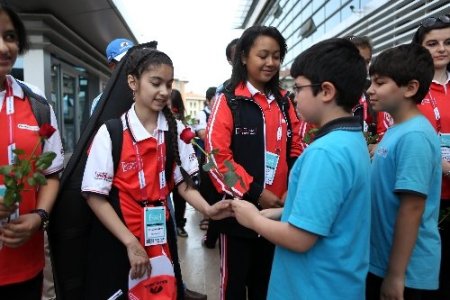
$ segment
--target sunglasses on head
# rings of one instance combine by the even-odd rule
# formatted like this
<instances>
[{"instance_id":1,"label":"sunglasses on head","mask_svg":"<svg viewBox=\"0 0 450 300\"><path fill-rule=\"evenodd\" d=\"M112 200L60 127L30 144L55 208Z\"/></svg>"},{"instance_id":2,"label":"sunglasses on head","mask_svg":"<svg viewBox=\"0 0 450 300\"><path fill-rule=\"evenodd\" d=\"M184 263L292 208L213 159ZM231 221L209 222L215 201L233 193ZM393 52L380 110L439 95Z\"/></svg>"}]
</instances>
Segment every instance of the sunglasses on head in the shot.
<instances>
[{"instance_id":1,"label":"sunglasses on head","mask_svg":"<svg viewBox=\"0 0 450 300\"><path fill-rule=\"evenodd\" d=\"M422 21L421 24L422 27L427 28L434 26L437 22L440 22L446 24L450 24L450 17L446 15L442 15L438 17L430 17Z\"/></svg>"}]
</instances>

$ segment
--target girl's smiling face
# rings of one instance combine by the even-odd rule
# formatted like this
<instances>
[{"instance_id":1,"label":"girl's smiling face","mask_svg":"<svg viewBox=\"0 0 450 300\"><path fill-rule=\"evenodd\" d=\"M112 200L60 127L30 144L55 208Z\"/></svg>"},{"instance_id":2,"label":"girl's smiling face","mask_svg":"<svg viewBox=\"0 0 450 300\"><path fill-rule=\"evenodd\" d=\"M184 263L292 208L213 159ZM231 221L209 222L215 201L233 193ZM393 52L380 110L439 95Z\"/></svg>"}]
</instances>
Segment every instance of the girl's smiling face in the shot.
<instances>
[{"instance_id":1,"label":"girl's smiling face","mask_svg":"<svg viewBox=\"0 0 450 300\"><path fill-rule=\"evenodd\" d=\"M164 64L157 65L150 65L141 75L139 79L129 74L128 80L130 88L134 91L136 105L154 112L159 112L167 105L171 94L173 81L174 81L174 71L172 66Z\"/></svg>"}]
</instances>

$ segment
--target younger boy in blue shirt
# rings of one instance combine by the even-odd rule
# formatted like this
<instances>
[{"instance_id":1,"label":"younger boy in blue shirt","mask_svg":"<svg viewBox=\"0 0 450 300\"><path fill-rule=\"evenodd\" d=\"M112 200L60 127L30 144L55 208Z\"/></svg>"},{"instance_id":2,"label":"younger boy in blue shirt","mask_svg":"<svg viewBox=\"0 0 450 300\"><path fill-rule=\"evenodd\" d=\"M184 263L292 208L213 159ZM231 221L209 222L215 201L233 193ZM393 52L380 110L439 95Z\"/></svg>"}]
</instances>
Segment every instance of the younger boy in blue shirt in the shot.
<instances>
[{"instance_id":1,"label":"younger boy in blue shirt","mask_svg":"<svg viewBox=\"0 0 450 300\"><path fill-rule=\"evenodd\" d=\"M298 56L291 67L291 74L295 81L294 86L298 110L302 118L320 128L313 142L298 159L290 173L287 197L280 221L269 219L279 217L272 209L260 212L248 202L235 200L232 204L236 217L241 224L254 230L277 245L273 263L268 295L268 299L334 299L359 300L364 298L369 259L370 207L370 160L366 144L359 121L351 115L352 108L357 105L364 88L366 73L365 64L356 47L349 41L342 39L331 39L316 44Z\"/></svg>"},{"instance_id":2,"label":"younger boy in blue shirt","mask_svg":"<svg viewBox=\"0 0 450 300\"><path fill-rule=\"evenodd\" d=\"M439 139L431 124L420 112L417 107L427 93L434 74L433 60L428 50L419 45L403 45L387 50L379 55L372 64L369 71L372 83L368 91L373 109L377 111L385 111L393 117L395 125L387 130L374 155L372 165L372 215L370 261L369 273L367 281L367 299L419 299L425 290L437 289L440 261L440 238L437 226L441 186L441 155Z\"/></svg>"}]
</instances>

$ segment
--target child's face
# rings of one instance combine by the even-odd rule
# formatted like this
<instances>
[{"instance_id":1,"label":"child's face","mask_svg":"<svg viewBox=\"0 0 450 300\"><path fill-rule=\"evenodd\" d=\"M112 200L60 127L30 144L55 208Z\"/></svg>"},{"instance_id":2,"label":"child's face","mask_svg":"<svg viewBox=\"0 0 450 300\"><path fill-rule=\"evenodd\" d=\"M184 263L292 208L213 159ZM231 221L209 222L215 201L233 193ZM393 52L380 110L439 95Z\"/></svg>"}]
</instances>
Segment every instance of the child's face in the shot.
<instances>
[{"instance_id":1,"label":"child's face","mask_svg":"<svg viewBox=\"0 0 450 300\"><path fill-rule=\"evenodd\" d=\"M422 44L425 48L427 48L432 56L434 64L435 69L441 69L446 68L450 61L450 27L448 28L436 29L432 30L425 35Z\"/></svg>"},{"instance_id":2,"label":"child's face","mask_svg":"<svg viewBox=\"0 0 450 300\"><path fill-rule=\"evenodd\" d=\"M318 95L313 95L312 85L316 85L315 83L311 83L311 81L304 76L300 76L295 79L294 84L295 98L297 105L297 111L301 118L307 122L315 124L320 124L322 102Z\"/></svg>"},{"instance_id":3,"label":"child's face","mask_svg":"<svg viewBox=\"0 0 450 300\"><path fill-rule=\"evenodd\" d=\"M390 113L395 113L400 105L405 96L405 87L399 87L391 78L384 76L375 75L371 77L371 85L367 91L370 97L370 103L372 107L375 111L384 111Z\"/></svg>"},{"instance_id":4,"label":"child's face","mask_svg":"<svg viewBox=\"0 0 450 300\"><path fill-rule=\"evenodd\" d=\"M135 101L138 106L145 107L152 111L157 112L161 111L168 104L172 90L173 76L173 70L172 66L161 64L163 65L152 66L148 68L142 73L141 77L133 82L129 83L130 87L135 91Z\"/></svg>"},{"instance_id":5,"label":"child's face","mask_svg":"<svg viewBox=\"0 0 450 300\"><path fill-rule=\"evenodd\" d=\"M280 46L276 40L267 36L262 35L256 38L249 52L248 57L243 57L242 60L244 64L246 64L248 79L252 85L256 87L259 91L264 91L265 84L271 80L273 76L275 76L279 70L281 62L280 55Z\"/></svg>"}]
</instances>

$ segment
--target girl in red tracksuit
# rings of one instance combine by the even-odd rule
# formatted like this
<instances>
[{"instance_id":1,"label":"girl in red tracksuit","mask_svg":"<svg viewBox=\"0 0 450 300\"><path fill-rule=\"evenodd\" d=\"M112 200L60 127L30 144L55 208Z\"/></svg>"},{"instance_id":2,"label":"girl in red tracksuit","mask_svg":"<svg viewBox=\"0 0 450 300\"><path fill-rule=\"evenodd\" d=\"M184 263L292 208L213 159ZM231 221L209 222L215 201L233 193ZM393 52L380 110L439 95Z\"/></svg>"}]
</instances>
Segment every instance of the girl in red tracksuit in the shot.
<instances>
[{"instance_id":1,"label":"girl in red tracksuit","mask_svg":"<svg viewBox=\"0 0 450 300\"><path fill-rule=\"evenodd\" d=\"M212 206L208 205L198 192L190 186L190 176L198 171L198 163L192 146L182 141L179 135L184 128L181 122L176 121L167 105L171 93L174 76L173 63L167 55L157 50L138 46L132 49L126 61L126 69L128 84L134 95L135 103L121 118L123 129L123 139L121 155L117 170L113 169L112 144L108 131L104 125L100 128L93 141L87 161L82 184L82 191L97 219L92 231L96 234L96 239L90 243L87 279L86 299L107 299L119 290L126 293L128 289L128 275L133 279L140 278L152 271L149 265L149 258L165 255L172 261L175 270L178 299L183 299L182 285L177 258L176 248L170 246L176 238L167 203L167 197L171 190L176 187L179 194L198 210L210 217L216 218L230 215L229 202L223 201ZM176 164L173 169L166 170L166 147L173 153ZM166 144L165 138L167 130L170 134L171 144ZM175 285L170 288L175 290Z\"/></svg>"},{"instance_id":2,"label":"girl in red tracksuit","mask_svg":"<svg viewBox=\"0 0 450 300\"><path fill-rule=\"evenodd\" d=\"M420 110L430 122L440 136L442 153L442 170L443 174L441 196L441 211L450 208L450 74L449 70L450 64L450 17L445 15L435 17L430 17L422 21L413 38L413 43L419 44L428 49L433 59L435 73L427 95L418 106ZM439 291L430 293L424 299L450 299L450 222L441 222L439 226L441 237L441 244L442 249Z\"/></svg>"},{"instance_id":3,"label":"girl in red tracksuit","mask_svg":"<svg viewBox=\"0 0 450 300\"><path fill-rule=\"evenodd\" d=\"M286 96L286 91L279 89L279 72L281 63L286 53L286 43L279 31L275 27L253 26L244 31L236 46L236 55L233 64L232 76L229 83L214 104L207 128L206 148L210 151L217 148L214 159L221 173L226 174L228 161L232 163L236 172L243 179L230 189L226 185L219 174L213 171L209 175L218 192L236 196L251 202L260 208L279 207L283 206L283 196L287 189L288 170L300 153L299 123L293 106ZM273 255L274 245L252 231L241 226L233 218L219 222L221 234L221 299L243 300L266 299Z\"/></svg>"}]
</instances>

